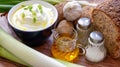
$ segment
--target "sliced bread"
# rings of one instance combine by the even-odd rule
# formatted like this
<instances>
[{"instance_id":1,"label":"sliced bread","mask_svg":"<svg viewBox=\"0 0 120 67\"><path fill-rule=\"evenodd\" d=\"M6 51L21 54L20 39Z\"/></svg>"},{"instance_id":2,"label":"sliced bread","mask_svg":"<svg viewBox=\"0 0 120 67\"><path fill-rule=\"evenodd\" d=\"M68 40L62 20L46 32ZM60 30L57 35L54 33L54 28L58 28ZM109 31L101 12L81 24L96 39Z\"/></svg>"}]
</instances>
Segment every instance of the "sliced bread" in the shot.
<instances>
[{"instance_id":1,"label":"sliced bread","mask_svg":"<svg viewBox=\"0 0 120 67\"><path fill-rule=\"evenodd\" d=\"M105 40L105 45L107 49L109 54L114 58L119 58L120 56L120 0L108 0L100 4L96 7L97 8L93 10L92 14L93 24L96 30L98 30L104 34Z\"/></svg>"}]
</instances>

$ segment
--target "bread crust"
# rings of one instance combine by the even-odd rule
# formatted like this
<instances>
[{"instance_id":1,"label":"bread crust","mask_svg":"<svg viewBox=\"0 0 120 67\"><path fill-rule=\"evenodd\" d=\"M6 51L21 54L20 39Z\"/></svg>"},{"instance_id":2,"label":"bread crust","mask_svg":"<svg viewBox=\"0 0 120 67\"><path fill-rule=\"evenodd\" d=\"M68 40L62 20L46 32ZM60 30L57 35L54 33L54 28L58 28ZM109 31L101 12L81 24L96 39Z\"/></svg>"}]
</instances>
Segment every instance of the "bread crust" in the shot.
<instances>
[{"instance_id":1,"label":"bread crust","mask_svg":"<svg viewBox=\"0 0 120 67\"><path fill-rule=\"evenodd\" d=\"M95 8L98 9L104 12L105 14L106 12L106 16L107 14L110 18L110 20L111 18L113 22L116 26L116 30L118 33L116 37L115 36L116 45L119 45L116 47L116 51L119 51L119 53L116 54L119 54L119 56L112 56L115 58L120 57L120 5L120 0L108 0L100 4ZM114 53L114 55L115 55L115 54Z\"/></svg>"},{"instance_id":2,"label":"bread crust","mask_svg":"<svg viewBox=\"0 0 120 67\"><path fill-rule=\"evenodd\" d=\"M120 0L108 0L100 4L95 8L98 9L104 12L108 15L109 15L109 16L113 21L114 22L116 23L114 24L120 28Z\"/></svg>"},{"instance_id":3,"label":"bread crust","mask_svg":"<svg viewBox=\"0 0 120 67\"><path fill-rule=\"evenodd\" d=\"M117 21L119 18L117 18L117 17L120 17L117 15L116 14L118 14L118 13L116 13L116 11L113 10L112 12L114 13L116 13L114 16L113 15L111 12L109 12L109 9L105 9L105 8L108 8L108 5L107 4L110 4L108 2L105 2L97 6L97 8L93 10L93 12L92 12L92 18L94 22L93 22L93 25L96 28L96 30L98 30L101 31L103 33L106 40L105 45L108 51L108 52L112 56L112 58L119 58L120 57L120 28L118 23L120 23L119 21ZM105 18L103 16L106 16L107 18L110 22L107 22L105 21L105 22L102 22L102 24L97 24L99 21L96 21L96 19L104 20ZM101 25L103 25L107 23L107 24L112 24L112 26L113 28L109 28L109 25L106 25L106 27L102 26L103 28L100 28L101 27ZM104 13L102 15L104 15L102 16L103 18L100 18L100 16L95 16L95 14L97 14L101 12L101 13ZM107 31L103 31L107 29L107 30L110 30L108 32ZM112 38L109 38L109 36L111 36ZM116 16L116 20L115 20L115 16ZM109 35L110 33L111 32L111 35ZM109 0L109 1L112 1L112 0ZM105 6L103 4L105 4ZM111 2L111 3L113 3ZM107 4L106 4L107 3ZM105 10L104 9L105 9ZM120 9L119 9L120 10ZM113 30L112 29L113 29ZM112 31L111 31L112 30ZM108 34L108 35L107 35ZM109 36L108 36L109 35Z\"/></svg>"},{"instance_id":4,"label":"bread crust","mask_svg":"<svg viewBox=\"0 0 120 67\"><path fill-rule=\"evenodd\" d=\"M82 13L81 17L86 17L91 19L92 21L92 13L95 8L94 6L86 6L82 8Z\"/></svg>"}]
</instances>

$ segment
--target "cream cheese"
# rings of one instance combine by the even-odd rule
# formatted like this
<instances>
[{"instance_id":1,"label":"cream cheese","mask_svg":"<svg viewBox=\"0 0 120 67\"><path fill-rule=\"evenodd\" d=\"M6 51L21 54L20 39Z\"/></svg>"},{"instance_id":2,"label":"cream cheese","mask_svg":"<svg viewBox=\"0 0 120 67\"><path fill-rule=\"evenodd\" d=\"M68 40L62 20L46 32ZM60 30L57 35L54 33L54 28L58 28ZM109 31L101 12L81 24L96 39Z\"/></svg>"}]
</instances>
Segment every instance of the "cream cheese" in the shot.
<instances>
[{"instance_id":1,"label":"cream cheese","mask_svg":"<svg viewBox=\"0 0 120 67\"><path fill-rule=\"evenodd\" d=\"M39 4L34 4L32 5L24 6L20 6L23 7L19 9L13 14L12 23L15 27L21 30L28 31L40 30L45 29L45 28L50 26L50 25L54 23L53 20L54 22L54 16L52 10L52 9L46 7Z\"/></svg>"}]
</instances>

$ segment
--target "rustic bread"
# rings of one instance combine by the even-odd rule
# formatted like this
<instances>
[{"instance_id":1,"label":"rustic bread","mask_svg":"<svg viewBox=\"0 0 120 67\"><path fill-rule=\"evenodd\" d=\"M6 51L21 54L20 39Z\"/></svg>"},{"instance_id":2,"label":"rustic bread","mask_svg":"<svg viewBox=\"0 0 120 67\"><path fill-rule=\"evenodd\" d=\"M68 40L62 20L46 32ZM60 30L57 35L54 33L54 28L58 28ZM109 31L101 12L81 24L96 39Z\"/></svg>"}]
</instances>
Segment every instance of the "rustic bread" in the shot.
<instances>
[{"instance_id":1,"label":"rustic bread","mask_svg":"<svg viewBox=\"0 0 120 67\"><path fill-rule=\"evenodd\" d=\"M81 17L86 17L92 19L92 12L95 8L95 6L86 6L82 8L82 13Z\"/></svg>"},{"instance_id":2,"label":"rustic bread","mask_svg":"<svg viewBox=\"0 0 120 67\"><path fill-rule=\"evenodd\" d=\"M120 56L120 0L108 0L100 4L96 7L97 8L93 10L92 14L93 22L94 20L93 24L95 27L95 29L100 31L104 34L105 40L105 45L110 55L114 58L119 58Z\"/></svg>"}]
</instances>

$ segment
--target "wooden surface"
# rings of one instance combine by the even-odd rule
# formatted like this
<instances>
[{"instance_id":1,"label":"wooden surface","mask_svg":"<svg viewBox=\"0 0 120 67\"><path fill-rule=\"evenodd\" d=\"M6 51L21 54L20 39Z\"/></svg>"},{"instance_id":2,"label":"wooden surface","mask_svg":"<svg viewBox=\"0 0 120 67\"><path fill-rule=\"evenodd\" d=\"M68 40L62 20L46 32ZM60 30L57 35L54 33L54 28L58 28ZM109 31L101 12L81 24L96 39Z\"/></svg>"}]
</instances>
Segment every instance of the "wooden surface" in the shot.
<instances>
[{"instance_id":1,"label":"wooden surface","mask_svg":"<svg viewBox=\"0 0 120 67\"><path fill-rule=\"evenodd\" d=\"M79 56L79 60L76 62L74 63L83 65L87 67L120 67L120 59L112 59L108 54L107 57L102 61L98 63L93 63L86 60L84 56ZM40 46L36 47L34 47L32 48L47 55L51 57L52 57L50 50L52 43L53 39L52 41L52 37L49 37L44 44L40 44ZM1 27L7 32L11 35L19 40L15 34L12 30L8 25L6 15L4 16L0 16L0 27ZM19 64L8 60L0 57L0 67L26 67L24 66ZM96 0L91 0L92 2L96 2Z\"/></svg>"},{"instance_id":2,"label":"wooden surface","mask_svg":"<svg viewBox=\"0 0 120 67\"><path fill-rule=\"evenodd\" d=\"M84 56L79 56L79 60L76 62L74 63L78 64L85 65L83 66L90 67L120 67L120 59L116 59L116 60L111 58L111 57L107 55L107 56L102 62L98 63L92 63L86 60ZM53 39L52 41L52 37L49 37L44 44L40 44L40 46L34 47L33 48L40 52L41 52L51 57L52 57L50 50L52 43ZM24 66L14 62L8 60L3 58L0 58L0 67L24 67ZM0 26L7 32L16 38L15 34L14 33L11 28L7 25L6 16L2 16L1 18L0 16Z\"/></svg>"}]
</instances>

